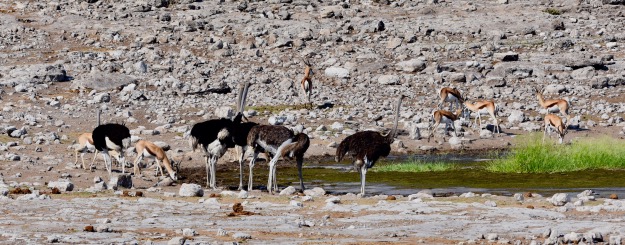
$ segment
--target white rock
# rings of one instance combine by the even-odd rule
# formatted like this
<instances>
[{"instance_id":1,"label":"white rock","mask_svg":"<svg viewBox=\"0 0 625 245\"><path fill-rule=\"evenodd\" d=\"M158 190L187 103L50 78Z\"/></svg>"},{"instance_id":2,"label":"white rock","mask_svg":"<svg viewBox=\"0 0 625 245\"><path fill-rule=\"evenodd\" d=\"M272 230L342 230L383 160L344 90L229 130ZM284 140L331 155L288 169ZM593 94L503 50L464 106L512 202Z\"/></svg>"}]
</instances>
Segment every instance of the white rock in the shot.
<instances>
[{"instance_id":1,"label":"white rock","mask_svg":"<svg viewBox=\"0 0 625 245\"><path fill-rule=\"evenodd\" d=\"M244 240L251 239L252 239L252 236L248 234L244 233L239 233L241 232L233 234L233 238L236 239Z\"/></svg>"},{"instance_id":2,"label":"white rock","mask_svg":"<svg viewBox=\"0 0 625 245\"><path fill-rule=\"evenodd\" d=\"M548 199L549 202L556 206L562 206L569 202L570 202L570 198L567 193L557 193L552 196L552 197Z\"/></svg>"},{"instance_id":3,"label":"white rock","mask_svg":"<svg viewBox=\"0 0 625 245\"><path fill-rule=\"evenodd\" d=\"M287 187L280 192L279 195L284 195L288 196L293 195L296 191L296 190L293 186L289 186Z\"/></svg>"},{"instance_id":4,"label":"white rock","mask_svg":"<svg viewBox=\"0 0 625 245\"><path fill-rule=\"evenodd\" d=\"M202 188L200 185L194 184L189 184L183 183L180 188L179 191L179 196L184 197L193 197L195 196L202 197L204 193Z\"/></svg>"},{"instance_id":5,"label":"white rock","mask_svg":"<svg viewBox=\"0 0 625 245\"><path fill-rule=\"evenodd\" d=\"M327 203L339 204L341 201L342 200L338 197L331 197L327 199L324 201Z\"/></svg>"},{"instance_id":6,"label":"white rock","mask_svg":"<svg viewBox=\"0 0 625 245\"><path fill-rule=\"evenodd\" d=\"M512 111L511 112L509 117L508 115L508 122L514 124L523 123L521 122L525 121L525 116L523 112L524 111L514 110Z\"/></svg>"},{"instance_id":7,"label":"white rock","mask_svg":"<svg viewBox=\"0 0 625 245\"><path fill-rule=\"evenodd\" d=\"M318 197L321 196L325 195L325 193L326 193L324 189L319 187L315 187L315 188L307 190L304 191L304 194L308 196Z\"/></svg>"},{"instance_id":8,"label":"white rock","mask_svg":"<svg viewBox=\"0 0 625 245\"><path fill-rule=\"evenodd\" d=\"M332 129L335 130L343 130L344 127L342 123L338 122L334 122L331 126Z\"/></svg>"},{"instance_id":9,"label":"white rock","mask_svg":"<svg viewBox=\"0 0 625 245\"><path fill-rule=\"evenodd\" d=\"M382 85L399 85L400 83L400 77L396 75L382 75L378 77L378 83Z\"/></svg>"},{"instance_id":10,"label":"white rock","mask_svg":"<svg viewBox=\"0 0 625 245\"><path fill-rule=\"evenodd\" d=\"M74 187L73 183L72 183L67 180L61 180L57 181L50 181L47 186L49 187L47 188L57 188L61 191L65 192L66 191L72 191Z\"/></svg>"},{"instance_id":11,"label":"white rock","mask_svg":"<svg viewBox=\"0 0 625 245\"><path fill-rule=\"evenodd\" d=\"M403 61L396 64L395 69L398 70L408 72L418 72L423 70L427 67L424 61L420 59L410 59L412 60Z\"/></svg>"},{"instance_id":12,"label":"white rock","mask_svg":"<svg viewBox=\"0 0 625 245\"><path fill-rule=\"evenodd\" d=\"M336 78L347 78L351 75L350 74L349 70L344 68L338 67L329 67L325 69L324 74L329 77Z\"/></svg>"},{"instance_id":13,"label":"white rock","mask_svg":"<svg viewBox=\"0 0 625 245\"><path fill-rule=\"evenodd\" d=\"M198 234L194 229L188 228L184 228L182 232L183 236L190 237L198 235Z\"/></svg>"},{"instance_id":14,"label":"white rock","mask_svg":"<svg viewBox=\"0 0 625 245\"><path fill-rule=\"evenodd\" d=\"M246 191L245 190L241 190L238 195L238 198L243 199L247 199L249 197L249 193Z\"/></svg>"},{"instance_id":15,"label":"white rock","mask_svg":"<svg viewBox=\"0 0 625 245\"><path fill-rule=\"evenodd\" d=\"M172 238L169 242L168 240L167 245L182 245L186 242L186 238L184 237L176 237Z\"/></svg>"},{"instance_id":16,"label":"white rock","mask_svg":"<svg viewBox=\"0 0 625 245\"><path fill-rule=\"evenodd\" d=\"M303 207L303 203L300 202L295 200L291 200L290 202L290 206L299 207Z\"/></svg>"}]
</instances>

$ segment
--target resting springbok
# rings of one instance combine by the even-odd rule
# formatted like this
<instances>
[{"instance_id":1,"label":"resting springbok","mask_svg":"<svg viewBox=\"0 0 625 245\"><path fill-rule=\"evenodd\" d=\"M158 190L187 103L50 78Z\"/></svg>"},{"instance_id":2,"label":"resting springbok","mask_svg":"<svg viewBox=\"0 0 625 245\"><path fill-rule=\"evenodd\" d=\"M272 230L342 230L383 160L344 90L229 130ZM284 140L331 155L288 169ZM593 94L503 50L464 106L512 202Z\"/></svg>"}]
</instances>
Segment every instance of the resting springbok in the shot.
<instances>
[{"instance_id":1,"label":"resting springbok","mask_svg":"<svg viewBox=\"0 0 625 245\"><path fill-rule=\"evenodd\" d=\"M172 166L175 164L172 160L171 162L162 148L149 141L145 140L138 140L135 146L137 154L138 154L134 162L134 175L139 177L140 171L139 163L140 164L144 157L149 158L154 158L157 164L156 167L158 172L160 169L160 174L164 175L162 170L161 163L166 169L169 175L172 180L177 180L177 172L173 170Z\"/></svg>"},{"instance_id":2,"label":"resting springbok","mask_svg":"<svg viewBox=\"0 0 625 245\"><path fill-rule=\"evenodd\" d=\"M450 110L453 110L453 103L457 104L460 109L461 104L465 102L461 94L456 88L444 87L439 90L439 92L440 100L437 106L438 106L439 110L443 106L445 102L450 102Z\"/></svg>"},{"instance_id":3,"label":"resting springbok","mask_svg":"<svg viewBox=\"0 0 625 245\"><path fill-rule=\"evenodd\" d=\"M568 129L566 124L564 123L563 122L561 118L553 114L547 114L544 119L544 125L543 144L548 130L549 130L549 135L551 135L551 130L548 129L552 127L555 128L557 133L558 133L559 139L559 144L562 144L564 136L568 133Z\"/></svg>"},{"instance_id":4,"label":"resting springbok","mask_svg":"<svg viewBox=\"0 0 625 245\"><path fill-rule=\"evenodd\" d=\"M85 152L86 153L92 151L94 151L94 157L90 165L89 169L91 169L95 160L97 156L98 151L96 150L93 142L92 133L82 133L78 138L78 142L79 146L75 149L75 161L74 165L78 163L78 155L80 152L80 156L82 161L82 165L83 169L87 169L84 159Z\"/></svg>"},{"instance_id":5,"label":"resting springbok","mask_svg":"<svg viewBox=\"0 0 625 245\"><path fill-rule=\"evenodd\" d=\"M562 114L567 117L567 121L570 120L570 116L568 112L569 108L570 105L568 101L564 99L555 99L545 100L543 96L544 89L540 90L540 91L536 88L534 86L534 90L537 98L541 107L545 109L549 110L550 108L557 107Z\"/></svg>"},{"instance_id":6,"label":"resting springbok","mask_svg":"<svg viewBox=\"0 0 625 245\"><path fill-rule=\"evenodd\" d=\"M451 126L454 131L454 136L458 137L457 136L457 133L454 124L455 121L459 119L462 112L462 108L458 108L455 115L452 112L444 110L437 110L433 112L432 117L432 118L434 122L433 126L429 129L430 133L428 137L428 142L430 142L430 139L436 129L442 121L445 121L445 132L447 129L448 125L452 125Z\"/></svg>"},{"instance_id":7,"label":"resting springbok","mask_svg":"<svg viewBox=\"0 0 625 245\"><path fill-rule=\"evenodd\" d=\"M479 119L479 128L482 129L481 120L481 114L489 114L494 121L495 129L496 133L500 133L498 121L496 117L499 109L497 105L494 101L490 100L483 100L475 102L474 105L467 101L464 102L465 107L478 115L475 118L476 124ZM470 114L469 119L470 121Z\"/></svg>"}]
</instances>

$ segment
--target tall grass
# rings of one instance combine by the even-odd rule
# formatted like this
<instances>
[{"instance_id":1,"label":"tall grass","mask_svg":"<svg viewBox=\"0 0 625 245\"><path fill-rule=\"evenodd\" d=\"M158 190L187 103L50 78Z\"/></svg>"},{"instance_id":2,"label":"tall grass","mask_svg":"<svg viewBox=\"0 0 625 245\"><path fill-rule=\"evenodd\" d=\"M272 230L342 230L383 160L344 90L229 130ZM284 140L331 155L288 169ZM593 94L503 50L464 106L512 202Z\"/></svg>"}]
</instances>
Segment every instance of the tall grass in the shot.
<instances>
[{"instance_id":1,"label":"tall grass","mask_svg":"<svg viewBox=\"0 0 625 245\"><path fill-rule=\"evenodd\" d=\"M625 169L625 141L607 137L582 139L574 142L569 145L558 145L554 144L554 140L546 140L544 144L542 142L542 135L539 133L524 136L520 136L517 141L517 145L508 156L502 159L496 160L487 166L487 170L495 172L512 173L549 173L564 172L595 169Z\"/></svg>"},{"instance_id":2,"label":"tall grass","mask_svg":"<svg viewBox=\"0 0 625 245\"><path fill-rule=\"evenodd\" d=\"M406 162L380 164L380 165L373 168L373 171L378 172L433 172L446 171L455 168L455 164L447 163L441 161L429 162L422 160L411 160Z\"/></svg>"}]
</instances>

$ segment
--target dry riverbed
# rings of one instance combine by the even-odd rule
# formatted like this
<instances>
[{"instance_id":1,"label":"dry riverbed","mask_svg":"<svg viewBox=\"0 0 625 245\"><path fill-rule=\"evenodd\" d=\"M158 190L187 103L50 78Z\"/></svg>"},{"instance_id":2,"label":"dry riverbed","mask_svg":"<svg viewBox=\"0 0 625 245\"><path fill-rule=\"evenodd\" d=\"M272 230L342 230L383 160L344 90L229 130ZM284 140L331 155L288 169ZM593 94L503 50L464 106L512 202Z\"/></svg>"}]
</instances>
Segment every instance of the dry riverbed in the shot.
<instances>
[{"instance_id":1,"label":"dry riverbed","mask_svg":"<svg viewBox=\"0 0 625 245\"><path fill-rule=\"evenodd\" d=\"M328 195L320 188L309 189L305 194L269 195L265 192L205 191L203 197L179 197L178 186L94 193L82 192L67 192L60 194L42 194L46 188L29 194L10 194L0 197L0 237L4 244L70 243L79 244L97 243L160 244L216 244L235 242L255 244L361 244L386 242L412 244L480 244L484 243L515 244L548 244L556 242L620 242L625 229L622 224L625 211L625 201L608 199L592 200L593 196L569 197L563 202L554 204L559 197L550 198L520 193L512 197L468 193L451 197L434 198L425 191L409 196L372 196L364 198L351 194L336 196Z\"/></svg>"}]
</instances>

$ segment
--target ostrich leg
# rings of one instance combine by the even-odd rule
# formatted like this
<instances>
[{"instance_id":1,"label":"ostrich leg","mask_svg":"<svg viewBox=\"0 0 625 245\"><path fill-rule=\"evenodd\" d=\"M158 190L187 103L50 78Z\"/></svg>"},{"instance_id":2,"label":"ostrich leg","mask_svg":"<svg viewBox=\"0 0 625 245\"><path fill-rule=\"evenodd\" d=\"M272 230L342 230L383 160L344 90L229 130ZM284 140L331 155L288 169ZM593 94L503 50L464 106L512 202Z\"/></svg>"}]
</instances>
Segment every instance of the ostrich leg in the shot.
<instances>
[{"instance_id":1,"label":"ostrich leg","mask_svg":"<svg viewBox=\"0 0 625 245\"><path fill-rule=\"evenodd\" d=\"M368 169L367 168L366 164L363 164L360 170L361 174L361 195L363 196L365 195L366 175Z\"/></svg>"},{"instance_id":2,"label":"ostrich leg","mask_svg":"<svg viewBox=\"0 0 625 245\"><path fill-rule=\"evenodd\" d=\"M253 168L255 164L255 162L259 153L258 151L254 151L253 156L249 164L249 174L248 187L248 191L251 191L253 187Z\"/></svg>"},{"instance_id":3,"label":"ostrich leg","mask_svg":"<svg viewBox=\"0 0 625 245\"><path fill-rule=\"evenodd\" d=\"M296 157L296 158L298 170L298 175L299 175L301 191L304 192L305 189L303 181L302 170L303 160L303 156L300 156Z\"/></svg>"}]
</instances>

